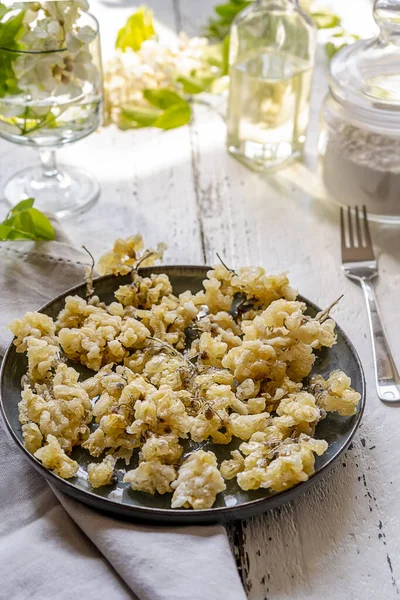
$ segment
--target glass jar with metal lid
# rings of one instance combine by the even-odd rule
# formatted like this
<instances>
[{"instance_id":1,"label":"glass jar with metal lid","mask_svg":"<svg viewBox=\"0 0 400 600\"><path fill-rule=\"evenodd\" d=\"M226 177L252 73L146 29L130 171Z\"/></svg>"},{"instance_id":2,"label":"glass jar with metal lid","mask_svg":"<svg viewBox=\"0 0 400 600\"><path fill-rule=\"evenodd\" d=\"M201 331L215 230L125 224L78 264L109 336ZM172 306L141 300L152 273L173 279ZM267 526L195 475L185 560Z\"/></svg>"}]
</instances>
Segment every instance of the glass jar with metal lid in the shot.
<instances>
[{"instance_id":1,"label":"glass jar with metal lid","mask_svg":"<svg viewBox=\"0 0 400 600\"><path fill-rule=\"evenodd\" d=\"M341 205L365 205L371 219L384 222L400 222L400 0L376 0L374 4L374 18L380 29L378 37L357 42L343 49L333 58L330 68L329 92L323 104L319 144L321 176L329 197Z\"/></svg>"}]
</instances>

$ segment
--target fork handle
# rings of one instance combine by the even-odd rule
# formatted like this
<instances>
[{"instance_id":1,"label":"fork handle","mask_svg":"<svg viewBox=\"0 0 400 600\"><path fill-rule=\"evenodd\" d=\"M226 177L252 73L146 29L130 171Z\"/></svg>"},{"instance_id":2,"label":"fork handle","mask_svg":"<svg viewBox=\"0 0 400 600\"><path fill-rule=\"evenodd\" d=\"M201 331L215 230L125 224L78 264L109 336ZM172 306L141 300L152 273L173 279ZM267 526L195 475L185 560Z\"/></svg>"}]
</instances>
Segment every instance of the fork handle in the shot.
<instances>
[{"instance_id":1,"label":"fork handle","mask_svg":"<svg viewBox=\"0 0 400 600\"><path fill-rule=\"evenodd\" d=\"M374 289L370 279L361 279L361 284L367 305L373 352L375 371L377 392L380 399L385 402L398 402L400 399L400 377L395 364L384 329Z\"/></svg>"}]
</instances>

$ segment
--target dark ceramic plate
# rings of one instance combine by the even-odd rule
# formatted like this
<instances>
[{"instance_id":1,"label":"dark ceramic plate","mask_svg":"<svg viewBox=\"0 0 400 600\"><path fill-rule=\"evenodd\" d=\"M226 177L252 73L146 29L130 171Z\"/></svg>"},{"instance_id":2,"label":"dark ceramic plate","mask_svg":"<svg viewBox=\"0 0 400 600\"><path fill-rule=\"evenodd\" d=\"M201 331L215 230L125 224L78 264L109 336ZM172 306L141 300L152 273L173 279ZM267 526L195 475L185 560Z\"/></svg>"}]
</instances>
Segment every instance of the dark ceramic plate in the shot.
<instances>
[{"instance_id":1,"label":"dark ceramic plate","mask_svg":"<svg viewBox=\"0 0 400 600\"><path fill-rule=\"evenodd\" d=\"M82 465L76 477L67 482L46 469L24 448L17 406L20 399L21 377L26 371L27 364L25 355L16 353L15 346L10 345L2 363L0 387L2 413L9 431L22 452L35 468L50 482L65 493L97 509L130 519L164 522L187 523L219 522L248 517L293 499L318 481L328 470L348 446L360 422L365 402L365 382L361 363L353 345L341 329L337 326L337 343L333 348L320 351L313 372L327 376L331 370L341 368L351 377L353 387L362 395L357 414L351 417L341 417L333 412L317 426L316 437L327 439L329 447L322 457L317 457L315 474L307 481L285 492L276 493L265 490L242 491L234 481L228 481L226 490L219 495L213 508L206 510L174 510L170 508L170 495L151 495L130 490L129 484L122 483L124 463L121 463L116 484L92 490L87 482L86 465L94 460L82 449L75 450L72 456ZM181 266L142 268L141 275L147 275L151 272L163 272L169 274L176 295L188 289L194 292L200 290L208 267ZM117 286L131 282L129 276L118 278L111 276L95 279L95 292L104 301L111 302ZM76 294L84 297L86 287L82 284L69 290L43 307L41 311L55 318L64 305L66 295ZM202 443L202 447L215 450L219 461L229 458L230 450L239 445L240 439L235 445L215 446ZM314 304L300 297L308 306L308 313L314 316L319 309ZM185 451L201 446L189 442ZM89 371L81 368L83 378L89 376Z\"/></svg>"}]
</instances>

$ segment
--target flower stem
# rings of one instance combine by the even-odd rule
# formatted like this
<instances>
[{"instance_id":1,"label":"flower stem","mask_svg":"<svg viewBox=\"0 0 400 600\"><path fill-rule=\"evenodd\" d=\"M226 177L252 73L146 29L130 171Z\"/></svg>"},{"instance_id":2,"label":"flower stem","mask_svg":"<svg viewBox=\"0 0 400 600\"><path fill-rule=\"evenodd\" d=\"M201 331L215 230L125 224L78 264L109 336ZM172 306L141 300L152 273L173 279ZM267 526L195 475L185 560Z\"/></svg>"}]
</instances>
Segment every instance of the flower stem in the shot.
<instances>
[{"instance_id":1,"label":"flower stem","mask_svg":"<svg viewBox=\"0 0 400 600\"><path fill-rule=\"evenodd\" d=\"M21 135L25 135L26 131L26 126L27 114L28 110L29 109L25 108L24 115L24 122L23 127L21 131Z\"/></svg>"},{"instance_id":2,"label":"flower stem","mask_svg":"<svg viewBox=\"0 0 400 600\"><path fill-rule=\"evenodd\" d=\"M58 116L62 113L60 113L57 115L52 114L49 118L48 118L50 111L50 109L43 118L34 126L30 129L26 130L26 127L23 128L25 129L24 134L28 135L35 131L39 129L45 124L51 123L54 119L59 117Z\"/></svg>"}]
</instances>

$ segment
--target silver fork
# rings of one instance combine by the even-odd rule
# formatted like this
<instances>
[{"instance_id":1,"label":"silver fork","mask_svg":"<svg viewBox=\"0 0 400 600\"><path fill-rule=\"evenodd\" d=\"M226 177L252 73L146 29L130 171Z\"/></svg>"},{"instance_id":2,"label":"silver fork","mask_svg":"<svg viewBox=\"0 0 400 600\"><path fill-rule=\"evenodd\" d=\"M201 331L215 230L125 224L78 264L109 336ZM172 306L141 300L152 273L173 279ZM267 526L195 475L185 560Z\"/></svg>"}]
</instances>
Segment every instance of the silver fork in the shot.
<instances>
[{"instance_id":1,"label":"silver fork","mask_svg":"<svg viewBox=\"0 0 400 600\"><path fill-rule=\"evenodd\" d=\"M400 400L400 377L393 358L384 329L373 286L372 281L378 274L378 268L373 249L367 218L366 208L363 206L361 218L359 209L355 206L355 216L353 220L351 209L347 209L347 220L345 210L340 208L342 267L346 275L351 279L359 282L363 290L368 311L369 322L372 342L377 392L380 399L385 402L396 402Z\"/></svg>"}]
</instances>

